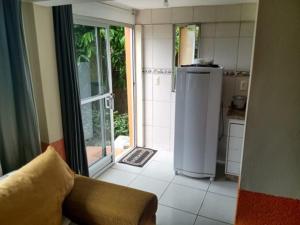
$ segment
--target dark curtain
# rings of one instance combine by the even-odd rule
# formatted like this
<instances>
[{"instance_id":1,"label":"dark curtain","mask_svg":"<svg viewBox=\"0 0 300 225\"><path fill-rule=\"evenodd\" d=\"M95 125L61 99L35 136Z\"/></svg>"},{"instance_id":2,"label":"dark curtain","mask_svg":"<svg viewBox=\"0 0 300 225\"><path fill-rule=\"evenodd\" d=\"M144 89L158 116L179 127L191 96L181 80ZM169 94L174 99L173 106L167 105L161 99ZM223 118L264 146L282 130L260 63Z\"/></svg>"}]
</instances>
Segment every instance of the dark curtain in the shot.
<instances>
[{"instance_id":1,"label":"dark curtain","mask_svg":"<svg viewBox=\"0 0 300 225\"><path fill-rule=\"evenodd\" d=\"M7 173L22 166L38 155L41 151L37 116L33 94L31 79L26 51L22 25L21 0L0 0L0 160L3 173Z\"/></svg>"},{"instance_id":2,"label":"dark curtain","mask_svg":"<svg viewBox=\"0 0 300 225\"><path fill-rule=\"evenodd\" d=\"M53 13L55 37L59 80L60 93L63 127L64 138L67 161L72 169L79 174L88 176L88 167L85 146L82 122L81 113L78 79L77 69L75 55L73 33L73 18L71 5L65 5L63 6L59 6L53 7Z\"/></svg>"}]
</instances>

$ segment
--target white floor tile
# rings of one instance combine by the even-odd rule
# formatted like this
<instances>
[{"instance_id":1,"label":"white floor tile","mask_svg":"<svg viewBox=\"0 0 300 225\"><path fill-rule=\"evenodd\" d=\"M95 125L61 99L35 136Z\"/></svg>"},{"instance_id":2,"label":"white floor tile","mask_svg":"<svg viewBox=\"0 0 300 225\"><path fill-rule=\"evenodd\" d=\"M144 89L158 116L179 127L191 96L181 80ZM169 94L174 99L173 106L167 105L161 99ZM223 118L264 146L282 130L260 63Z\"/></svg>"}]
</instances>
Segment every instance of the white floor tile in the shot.
<instances>
[{"instance_id":1,"label":"white floor tile","mask_svg":"<svg viewBox=\"0 0 300 225\"><path fill-rule=\"evenodd\" d=\"M132 166L121 163L115 163L112 168L115 169L116 169L132 173L139 174L142 172L146 165L144 167L140 167Z\"/></svg>"},{"instance_id":2,"label":"white floor tile","mask_svg":"<svg viewBox=\"0 0 300 225\"><path fill-rule=\"evenodd\" d=\"M215 181L210 184L208 192L209 191L210 192L226 195L233 197L237 197L238 188L238 184L236 182L228 181Z\"/></svg>"},{"instance_id":3,"label":"white floor tile","mask_svg":"<svg viewBox=\"0 0 300 225\"><path fill-rule=\"evenodd\" d=\"M173 165L173 160L174 162L173 156L174 158L173 152L169 151L165 151L161 150L160 152L159 150L153 158L153 160L164 163L167 163Z\"/></svg>"},{"instance_id":4,"label":"white floor tile","mask_svg":"<svg viewBox=\"0 0 300 225\"><path fill-rule=\"evenodd\" d=\"M209 219L204 217L198 216L197 220L196 221L195 225L228 225L228 223L225 223L214 220Z\"/></svg>"},{"instance_id":5,"label":"white floor tile","mask_svg":"<svg viewBox=\"0 0 300 225\"><path fill-rule=\"evenodd\" d=\"M130 183L129 187L130 187L148 192L154 193L158 198L159 199L167 187L169 183L167 182L152 178L140 175L134 180Z\"/></svg>"},{"instance_id":6,"label":"white floor tile","mask_svg":"<svg viewBox=\"0 0 300 225\"><path fill-rule=\"evenodd\" d=\"M196 218L196 215L191 214L178 210L171 208L165 206L159 205L157 215L157 225L193 225Z\"/></svg>"},{"instance_id":7,"label":"white floor tile","mask_svg":"<svg viewBox=\"0 0 300 225\"><path fill-rule=\"evenodd\" d=\"M182 210L196 214L198 213L200 207L202 202L205 195L205 191L200 190L191 188L184 186L175 184L171 184L162 196L163 197L159 200L161 204L176 208Z\"/></svg>"},{"instance_id":8,"label":"white floor tile","mask_svg":"<svg viewBox=\"0 0 300 225\"><path fill-rule=\"evenodd\" d=\"M199 215L214 219L220 221L228 223L233 223L234 221L236 209L236 198L229 197L217 194L211 193L208 192L204 200L204 202L200 210Z\"/></svg>"},{"instance_id":9,"label":"white floor tile","mask_svg":"<svg viewBox=\"0 0 300 225\"><path fill-rule=\"evenodd\" d=\"M206 179L196 179L183 176L179 175L176 175L173 181L173 183L183 185L194 188L199 189L205 190L205 192L208 188L210 183L210 181Z\"/></svg>"},{"instance_id":10,"label":"white floor tile","mask_svg":"<svg viewBox=\"0 0 300 225\"><path fill-rule=\"evenodd\" d=\"M106 181L107 182L116 184L126 186L128 186L130 182L134 180L134 179L137 175L135 174L116 169L110 168L99 177L98 180Z\"/></svg>"},{"instance_id":11,"label":"white floor tile","mask_svg":"<svg viewBox=\"0 0 300 225\"><path fill-rule=\"evenodd\" d=\"M153 160L154 161L151 161L149 165L143 170L142 175L148 176L154 178L162 180L169 182L174 178L175 174L171 165Z\"/></svg>"},{"instance_id":12,"label":"white floor tile","mask_svg":"<svg viewBox=\"0 0 300 225\"><path fill-rule=\"evenodd\" d=\"M170 148L170 128L168 127L161 127L153 126L153 149L158 150L169 150Z\"/></svg>"}]
</instances>

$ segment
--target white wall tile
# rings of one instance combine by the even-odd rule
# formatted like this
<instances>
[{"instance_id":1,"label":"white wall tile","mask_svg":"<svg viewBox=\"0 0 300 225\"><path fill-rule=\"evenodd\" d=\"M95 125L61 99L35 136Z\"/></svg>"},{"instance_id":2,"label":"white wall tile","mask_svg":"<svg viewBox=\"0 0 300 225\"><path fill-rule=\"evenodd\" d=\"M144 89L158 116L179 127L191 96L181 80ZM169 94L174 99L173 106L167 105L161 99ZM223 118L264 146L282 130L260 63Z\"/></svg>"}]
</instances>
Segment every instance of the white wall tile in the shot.
<instances>
[{"instance_id":1,"label":"white wall tile","mask_svg":"<svg viewBox=\"0 0 300 225\"><path fill-rule=\"evenodd\" d=\"M159 102L153 101L153 126L162 127L168 128L169 130L171 123L171 117L170 119L171 113L171 106L170 102Z\"/></svg>"},{"instance_id":2,"label":"white wall tile","mask_svg":"<svg viewBox=\"0 0 300 225\"><path fill-rule=\"evenodd\" d=\"M144 101L144 119L145 117L144 125L145 125L149 126L153 124L153 102L151 101Z\"/></svg>"},{"instance_id":3,"label":"white wall tile","mask_svg":"<svg viewBox=\"0 0 300 225\"><path fill-rule=\"evenodd\" d=\"M188 23L193 22L193 7L179 7L177 8L172 8L172 22L175 23Z\"/></svg>"},{"instance_id":4,"label":"white wall tile","mask_svg":"<svg viewBox=\"0 0 300 225\"><path fill-rule=\"evenodd\" d=\"M238 47L238 38L219 38L215 39L215 48L214 59L215 63L219 64L224 66L225 69L230 70L235 70L236 68L237 55Z\"/></svg>"},{"instance_id":5,"label":"white wall tile","mask_svg":"<svg viewBox=\"0 0 300 225\"><path fill-rule=\"evenodd\" d=\"M145 9L147 10L137 10L136 13L136 24L151 24L151 10L149 9Z\"/></svg>"},{"instance_id":6,"label":"white wall tile","mask_svg":"<svg viewBox=\"0 0 300 225\"><path fill-rule=\"evenodd\" d=\"M254 28L253 16L251 13L251 5L244 7L240 5L228 5L224 6L208 6L187 8L142 10L136 14L137 24L148 24L143 26L143 57L144 63L143 67L150 68L172 68L173 36L173 25L170 23L198 22L202 22L201 31L200 56L208 58L214 58L216 63L224 65L226 69L240 69L249 68L251 55L252 43L251 38L251 48L249 48L249 38L253 37ZM144 87L145 93L144 97L145 117L144 121L145 137L145 143L146 147L153 148L160 150L172 150L174 143L175 103L175 93L171 93L171 75L161 74L144 73ZM223 96L224 106L230 104L232 95L242 92L236 92L238 81L234 77L227 80L224 78ZM238 22L241 18L245 19L243 23ZM239 45L239 35L242 37ZM155 82L158 77L159 83ZM225 157L222 153L220 158ZM220 23L211 23L217 21ZM243 10L243 15L240 14Z\"/></svg>"},{"instance_id":7,"label":"white wall tile","mask_svg":"<svg viewBox=\"0 0 300 225\"><path fill-rule=\"evenodd\" d=\"M216 37L237 37L239 36L240 24L241 23L237 23L233 22L235 23L217 23L216 26Z\"/></svg>"},{"instance_id":8,"label":"white wall tile","mask_svg":"<svg viewBox=\"0 0 300 225\"><path fill-rule=\"evenodd\" d=\"M237 70L244 71L250 71L251 61L252 56L252 52L253 38L240 38L239 42L238 57L237 66Z\"/></svg>"},{"instance_id":9,"label":"white wall tile","mask_svg":"<svg viewBox=\"0 0 300 225\"><path fill-rule=\"evenodd\" d=\"M214 57L214 45L215 39L213 38L204 38L200 39L200 57L203 58L208 58L213 59Z\"/></svg>"},{"instance_id":10,"label":"white wall tile","mask_svg":"<svg viewBox=\"0 0 300 225\"><path fill-rule=\"evenodd\" d=\"M224 76L223 79L222 95L223 105L225 107L229 107L231 104L233 94L234 96L235 90L235 78L231 76Z\"/></svg>"},{"instance_id":11,"label":"white wall tile","mask_svg":"<svg viewBox=\"0 0 300 225\"><path fill-rule=\"evenodd\" d=\"M243 37L253 37L254 35L254 31L255 23L253 22L243 22L241 23L240 36Z\"/></svg>"},{"instance_id":12,"label":"white wall tile","mask_svg":"<svg viewBox=\"0 0 300 225\"><path fill-rule=\"evenodd\" d=\"M144 73L144 100L147 100L148 101L153 99L153 82L152 73Z\"/></svg>"},{"instance_id":13,"label":"white wall tile","mask_svg":"<svg viewBox=\"0 0 300 225\"><path fill-rule=\"evenodd\" d=\"M151 126L144 126L144 130L145 134L144 132L145 140L145 147L152 148L153 146L153 127Z\"/></svg>"},{"instance_id":14,"label":"white wall tile","mask_svg":"<svg viewBox=\"0 0 300 225\"><path fill-rule=\"evenodd\" d=\"M240 90L240 85L242 81L244 81L248 82L248 86L249 84L249 76L239 76L235 78L235 84L234 95L247 95L248 91L249 90Z\"/></svg>"},{"instance_id":15,"label":"white wall tile","mask_svg":"<svg viewBox=\"0 0 300 225\"><path fill-rule=\"evenodd\" d=\"M169 147L170 133L170 129L168 128L157 127L153 127L153 148L159 150L169 150L170 146Z\"/></svg>"},{"instance_id":16,"label":"white wall tile","mask_svg":"<svg viewBox=\"0 0 300 225\"><path fill-rule=\"evenodd\" d=\"M193 18L193 22L215 22L215 16L216 10L215 6L200 6L198 7L193 7L194 9Z\"/></svg>"},{"instance_id":17,"label":"white wall tile","mask_svg":"<svg viewBox=\"0 0 300 225\"><path fill-rule=\"evenodd\" d=\"M151 18L152 24L169 23L171 23L171 10L170 8L166 8L164 9L154 9L150 10L152 11L152 16Z\"/></svg>"},{"instance_id":18,"label":"white wall tile","mask_svg":"<svg viewBox=\"0 0 300 225\"><path fill-rule=\"evenodd\" d=\"M153 66L153 39L143 39L143 67L150 68Z\"/></svg>"},{"instance_id":19,"label":"white wall tile","mask_svg":"<svg viewBox=\"0 0 300 225\"><path fill-rule=\"evenodd\" d=\"M204 23L202 24L201 25L201 38L215 37L216 33L216 24L214 23Z\"/></svg>"},{"instance_id":20,"label":"white wall tile","mask_svg":"<svg viewBox=\"0 0 300 225\"><path fill-rule=\"evenodd\" d=\"M171 100L171 86L172 82L171 75L161 74L154 74L153 77L153 100L156 101L163 101L170 102Z\"/></svg>"},{"instance_id":21,"label":"white wall tile","mask_svg":"<svg viewBox=\"0 0 300 225\"><path fill-rule=\"evenodd\" d=\"M153 25L153 38L167 38L172 39L173 37L173 25L171 24L165 24L161 25Z\"/></svg>"},{"instance_id":22,"label":"white wall tile","mask_svg":"<svg viewBox=\"0 0 300 225\"><path fill-rule=\"evenodd\" d=\"M152 36L153 30L153 25L143 25L143 29L142 34L143 39L151 39L154 37Z\"/></svg>"},{"instance_id":23,"label":"white wall tile","mask_svg":"<svg viewBox=\"0 0 300 225\"><path fill-rule=\"evenodd\" d=\"M254 21L256 20L257 8L257 4L255 3L250 3L246 4L242 4L241 11L241 20L244 21Z\"/></svg>"},{"instance_id":24,"label":"white wall tile","mask_svg":"<svg viewBox=\"0 0 300 225\"><path fill-rule=\"evenodd\" d=\"M163 38L165 39L153 39L153 67L156 68L172 68L172 62L173 46L172 39L167 39Z\"/></svg>"},{"instance_id":25,"label":"white wall tile","mask_svg":"<svg viewBox=\"0 0 300 225\"><path fill-rule=\"evenodd\" d=\"M175 103L176 99L176 92L171 92L171 102L174 103Z\"/></svg>"},{"instance_id":26,"label":"white wall tile","mask_svg":"<svg viewBox=\"0 0 300 225\"><path fill-rule=\"evenodd\" d=\"M235 5L224 5L216 6L216 21L219 22L239 21L240 21L241 15L241 5L239 4Z\"/></svg>"}]
</instances>

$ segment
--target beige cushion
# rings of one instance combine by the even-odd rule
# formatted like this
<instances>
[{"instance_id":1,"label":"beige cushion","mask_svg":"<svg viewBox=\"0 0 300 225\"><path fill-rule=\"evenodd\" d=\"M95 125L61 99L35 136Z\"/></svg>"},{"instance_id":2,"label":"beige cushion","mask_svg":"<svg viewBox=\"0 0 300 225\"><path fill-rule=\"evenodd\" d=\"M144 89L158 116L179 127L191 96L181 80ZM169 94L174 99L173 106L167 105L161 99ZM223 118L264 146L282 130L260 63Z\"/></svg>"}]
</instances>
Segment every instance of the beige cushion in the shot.
<instances>
[{"instance_id":1,"label":"beige cushion","mask_svg":"<svg viewBox=\"0 0 300 225\"><path fill-rule=\"evenodd\" d=\"M70 192L74 183L74 174L67 165L60 157L52 147L49 147L46 152L42 154L7 178L0 182L0 224L7 225L60 225L62 220L62 203L64 199Z\"/></svg>"}]
</instances>

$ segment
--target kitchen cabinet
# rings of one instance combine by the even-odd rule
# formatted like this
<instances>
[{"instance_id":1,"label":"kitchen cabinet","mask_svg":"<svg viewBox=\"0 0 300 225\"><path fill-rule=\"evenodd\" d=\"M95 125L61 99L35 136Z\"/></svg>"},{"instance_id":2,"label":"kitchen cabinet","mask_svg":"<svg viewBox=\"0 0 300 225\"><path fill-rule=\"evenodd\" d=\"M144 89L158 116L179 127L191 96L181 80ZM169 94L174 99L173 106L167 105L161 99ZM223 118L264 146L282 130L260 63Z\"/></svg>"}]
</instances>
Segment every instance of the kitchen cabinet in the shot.
<instances>
[{"instance_id":1,"label":"kitchen cabinet","mask_svg":"<svg viewBox=\"0 0 300 225\"><path fill-rule=\"evenodd\" d=\"M227 140L226 157L225 174L237 176L240 176L240 172L241 168L243 147L244 136L245 122L244 120L234 119L230 119L228 125L228 136Z\"/></svg>"}]
</instances>

